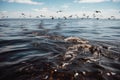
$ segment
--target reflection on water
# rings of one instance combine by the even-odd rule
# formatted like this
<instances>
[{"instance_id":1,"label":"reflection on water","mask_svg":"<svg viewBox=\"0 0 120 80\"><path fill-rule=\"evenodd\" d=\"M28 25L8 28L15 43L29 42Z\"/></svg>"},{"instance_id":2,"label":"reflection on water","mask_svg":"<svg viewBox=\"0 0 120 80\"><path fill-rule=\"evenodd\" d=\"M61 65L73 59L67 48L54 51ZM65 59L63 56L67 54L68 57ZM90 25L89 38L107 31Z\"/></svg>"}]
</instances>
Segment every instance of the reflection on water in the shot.
<instances>
[{"instance_id":1,"label":"reflection on water","mask_svg":"<svg viewBox=\"0 0 120 80\"><path fill-rule=\"evenodd\" d=\"M7 20L0 20L0 80L54 80L106 80L119 80L120 76L120 33L120 20L73 20L75 19L69 20L52 20L26 19L11 19ZM76 36L74 37L69 37L71 36Z\"/></svg>"}]
</instances>

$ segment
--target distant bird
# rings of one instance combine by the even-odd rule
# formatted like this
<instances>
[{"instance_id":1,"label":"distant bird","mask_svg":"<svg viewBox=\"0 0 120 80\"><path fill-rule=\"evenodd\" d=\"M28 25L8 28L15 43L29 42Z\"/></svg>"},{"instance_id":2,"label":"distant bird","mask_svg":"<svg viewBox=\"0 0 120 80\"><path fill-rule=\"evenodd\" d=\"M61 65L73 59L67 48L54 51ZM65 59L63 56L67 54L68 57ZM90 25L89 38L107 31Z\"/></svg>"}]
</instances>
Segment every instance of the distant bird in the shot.
<instances>
[{"instance_id":1,"label":"distant bird","mask_svg":"<svg viewBox=\"0 0 120 80\"><path fill-rule=\"evenodd\" d=\"M84 16L86 16L85 12L83 15Z\"/></svg>"},{"instance_id":2,"label":"distant bird","mask_svg":"<svg viewBox=\"0 0 120 80\"><path fill-rule=\"evenodd\" d=\"M111 18L108 18L109 21Z\"/></svg>"},{"instance_id":3,"label":"distant bird","mask_svg":"<svg viewBox=\"0 0 120 80\"><path fill-rule=\"evenodd\" d=\"M63 18L66 20L68 18L64 16Z\"/></svg>"},{"instance_id":4,"label":"distant bird","mask_svg":"<svg viewBox=\"0 0 120 80\"><path fill-rule=\"evenodd\" d=\"M95 18L98 20L99 20L99 18Z\"/></svg>"},{"instance_id":5,"label":"distant bird","mask_svg":"<svg viewBox=\"0 0 120 80\"><path fill-rule=\"evenodd\" d=\"M95 16L97 15L93 14L93 18L97 17Z\"/></svg>"},{"instance_id":6,"label":"distant bird","mask_svg":"<svg viewBox=\"0 0 120 80\"><path fill-rule=\"evenodd\" d=\"M46 17L44 15L40 15L40 17Z\"/></svg>"},{"instance_id":7,"label":"distant bird","mask_svg":"<svg viewBox=\"0 0 120 80\"><path fill-rule=\"evenodd\" d=\"M74 15L70 15L69 18L70 18Z\"/></svg>"},{"instance_id":8,"label":"distant bird","mask_svg":"<svg viewBox=\"0 0 120 80\"><path fill-rule=\"evenodd\" d=\"M24 16L26 14L22 13L20 14Z\"/></svg>"},{"instance_id":9,"label":"distant bird","mask_svg":"<svg viewBox=\"0 0 120 80\"><path fill-rule=\"evenodd\" d=\"M77 15L75 15L78 20L79 16Z\"/></svg>"},{"instance_id":10,"label":"distant bird","mask_svg":"<svg viewBox=\"0 0 120 80\"><path fill-rule=\"evenodd\" d=\"M23 13L20 14L24 17L22 18L25 18L25 14Z\"/></svg>"},{"instance_id":11,"label":"distant bird","mask_svg":"<svg viewBox=\"0 0 120 80\"><path fill-rule=\"evenodd\" d=\"M90 16L87 16L87 20L89 17Z\"/></svg>"},{"instance_id":12,"label":"distant bird","mask_svg":"<svg viewBox=\"0 0 120 80\"><path fill-rule=\"evenodd\" d=\"M53 21L54 17L52 16L50 16Z\"/></svg>"},{"instance_id":13,"label":"distant bird","mask_svg":"<svg viewBox=\"0 0 120 80\"><path fill-rule=\"evenodd\" d=\"M63 12L64 11L60 10L55 13Z\"/></svg>"},{"instance_id":14,"label":"distant bird","mask_svg":"<svg viewBox=\"0 0 120 80\"><path fill-rule=\"evenodd\" d=\"M111 18L114 18L114 16L111 16Z\"/></svg>"},{"instance_id":15,"label":"distant bird","mask_svg":"<svg viewBox=\"0 0 120 80\"><path fill-rule=\"evenodd\" d=\"M84 19L86 15L84 12L83 15L82 19Z\"/></svg>"},{"instance_id":16,"label":"distant bird","mask_svg":"<svg viewBox=\"0 0 120 80\"><path fill-rule=\"evenodd\" d=\"M97 11L96 9L95 13L101 13L101 11ZM98 16L96 19L99 20Z\"/></svg>"},{"instance_id":17,"label":"distant bird","mask_svg":"<svg viewBox=\"0 0 120 80\"><path fill-rule=\"evenodd\" d=\"M111 16L111 19L115 19L115 16Z\"/></svg>"},{"instance_id":18,"label":"distant bird","mask_svg":"<svg viewBox=\"0 0 120 80\"><path fill-rule=\"evenodd\" d=\"M54 18L55 17L50 18L53 20Z\"/></svg>"},{"instance_id":19,"label":"distant bird","mask_svg":"<svg viewBox=\"0 0 120 80\"><path fill-rule=\"evenodd\" d=\"M97 13L101 13L101 11L94 11Z\"/></svg>"},{"instance_id":20,"label":"distant bird","mask_svg":"<svg viewBox=\"0 0 120 80\"><path fill-rule=\"evenodd\" d=\"M108 20L115 19L114 15L113 17L112 15L109 19L108 17Z\"/></svg>"},{"instance_id":21,"label":"distant bird","mask_svg":"<svg viewBox=\"0 0 120 80\"><path fill-rule=\"evenodd\" d=\"M39 18L39 16L36 16L36 18Z\"/></svg>"}]
</instances>

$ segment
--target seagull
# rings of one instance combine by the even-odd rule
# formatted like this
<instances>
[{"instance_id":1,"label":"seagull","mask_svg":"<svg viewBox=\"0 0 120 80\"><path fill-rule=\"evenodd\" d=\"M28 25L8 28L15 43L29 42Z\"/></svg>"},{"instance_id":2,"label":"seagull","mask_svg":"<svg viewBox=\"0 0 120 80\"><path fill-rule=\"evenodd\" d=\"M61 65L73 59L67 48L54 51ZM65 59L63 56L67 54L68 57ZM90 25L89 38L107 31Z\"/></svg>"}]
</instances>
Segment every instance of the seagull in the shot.
<instances>
[{"instance_id":1,"label":"seagull","mask_svg":"<svg viewBox=\"0 0 120 80\"><path fill-rule=\"evenodd\" d=\"M50 16L53 21L54 17L52 16Z\"/></svg>"},{"instance_id":2,"label":"seagull","mask_svg":"<svg viewBox=\"0 0 120 80\"><path fill-rule=\"evenodd\" d=\"M71 17L72 17L72 15L68 16Z\"/></svg>"},{"instance_id":3,"label":"seagull","mask_svg":"<svg viewBox=\"0 0 120 80\"><path fill-rule=\"evenodd\" d=\"M57 12L57 13L62 12L64 11L60 10L58 11Z\"/></svg>"},{"instance_id":4,"label":"seagull","mask_svg":"<svg viewBox=\"0 0 120 80\"><path fill-rule=\"evenodd\" d=\"M84 16L86 16L85 12L83 15Z\"/></svg>"},{"instance_id":5,"label":"seagull","mask_svg":"<svg viewBox=\"0 0 120 80\"><path fill-rule=\"evenodd\" d=\"M40 17L46 17L44 15L40 15Z\"/></svg>"},{"instance_id":6,"label":"seagull","mask_svg":"<svg viewBox=\"0 0 120 80\"><path fill-rule=\"evenodd\" d=\"M97 13L101 13L101 11L94 11Z\"/></svg>"},{"instance_id":7,"label":"seagull","mask_svg":"<svg viewBox=\"0 0 120 80\"><path fill-rule=\"evenodd\" d=\"M24 16L26 14L22 13L20 14Z\"/></svg>"},{"instance_id":8,"label":"seagull","mask_svg":"<svg viewBox=\"0 0 120 80\"><path fill-rule=\"evenodd\" d=\"M66 21L67 17L66 16L63 17Z\"/></svg>"},{"instance_id":9,"label":"seagull","mask_svg":"<svg viewBox=\"0 0 120 80\"><path fill-rule=\"evenodd\" d=\"M36 18L39 18L39 16L36 16Z\"/></svg>"},{"instance_id":10,"label":"seagull","mask_svg":"<svg viewBox=\"0 0 120 80\"><path fill-rule=\"evenodd\" d=\"M23 13L20 14L24 17L22 18L25 18L25 14Z\"/></svg>"}]
</instances>

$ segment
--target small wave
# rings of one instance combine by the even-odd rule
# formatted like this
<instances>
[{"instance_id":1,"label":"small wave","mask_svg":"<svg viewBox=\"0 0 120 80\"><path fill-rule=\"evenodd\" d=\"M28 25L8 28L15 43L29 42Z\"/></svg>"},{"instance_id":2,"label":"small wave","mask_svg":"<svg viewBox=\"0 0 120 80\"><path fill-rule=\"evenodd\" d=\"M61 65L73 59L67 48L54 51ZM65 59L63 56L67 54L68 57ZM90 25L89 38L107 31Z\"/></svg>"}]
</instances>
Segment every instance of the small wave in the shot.
<instances>
[{"instance_id":1,"label":"small wave","mask_svg":"<svg viewBox=\"0 0 120 80\"><path fill-rule=\"evenodd\" d=\"M120 37L120 35L113 35L111 36Z\"/></svg>"},{"instance_id":2,"label":"small wave","mask_svg":"<svg viewBox=\"0 0 120 80\"><path fill-rule=\"evenodd\" d=\"M0 27L8 27L10 25L4 24L0 24Z\"/></svg>"},{"instance_id":3,"label":"small wave","mask_svg":"<svg viewBox=\"0 0 120 80\"><path fill-rule=\"evenodd\" d=\"M29 40L15 39L13 40L0 40L0 43L1 47L4 46L17 44L23 43L30 42Z\"/></svg>"},{"instance_id":4,"label":"small wave","mask_svg":"<svg viewBox=\"0 0 120 80\"><path fill-rule=\"evenodd\" d=\"M107 28L114 29L120 29L120 26L117 27L115 26L111 27L109 27Z\"/></svg>"}]
</instances>

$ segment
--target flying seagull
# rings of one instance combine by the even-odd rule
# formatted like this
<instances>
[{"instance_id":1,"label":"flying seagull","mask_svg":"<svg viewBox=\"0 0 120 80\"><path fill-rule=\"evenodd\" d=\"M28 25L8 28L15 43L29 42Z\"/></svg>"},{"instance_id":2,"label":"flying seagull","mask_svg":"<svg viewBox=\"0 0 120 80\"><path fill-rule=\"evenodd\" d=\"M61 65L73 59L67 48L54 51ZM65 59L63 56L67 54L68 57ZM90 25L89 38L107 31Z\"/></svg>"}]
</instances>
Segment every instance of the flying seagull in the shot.
<instances>
[{"instance_id":1,"label":"flying seagull","mask_svg":"<svg viewBox=\"0 0 120 80\"><path fill-rule=\"evenodd\" d=\"M94 11L97 13L101 13L101 11Z\"/></svg>"},{"instance_id":2,"label":"flying seagull","mask_svg":"<svg viewBox=\"0 0 120 80\"><path fill-rule=\"evenodd\" d=\"M60 10L55 13L63 12L64 11Z\"/></svg>"}]
</instances>

